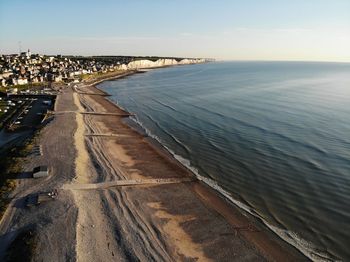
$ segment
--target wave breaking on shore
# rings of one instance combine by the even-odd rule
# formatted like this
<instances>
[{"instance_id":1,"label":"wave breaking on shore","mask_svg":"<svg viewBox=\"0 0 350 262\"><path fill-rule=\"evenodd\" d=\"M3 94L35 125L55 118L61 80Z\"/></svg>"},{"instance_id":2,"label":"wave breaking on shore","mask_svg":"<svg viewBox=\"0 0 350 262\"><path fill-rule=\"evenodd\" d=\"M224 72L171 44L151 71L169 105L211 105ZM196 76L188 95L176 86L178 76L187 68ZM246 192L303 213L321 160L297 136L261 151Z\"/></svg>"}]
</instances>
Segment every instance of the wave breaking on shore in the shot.
<instances>
[{"instance_id":1,"label":"wave breaking on shore","mask_svg":"<svg viewBox=\"0 0 350 262\"><path fill-rule=\"evenodd\" d=\"M337 258L333 257L329 254L319 251L316 246L302 238L298 234L294 232L283 229L277 226L272 225L262 217L251 207L237 200L228 192L224 189L214 180L204 176L200 175L198 169L194 167L191 163L191 161L177 154L171 149L165 145L159 137L155 135L148 129L145 126L137 117L138 116L134 116L129 118L142 129L145 134L154 140L183 166L196 176L197 179L201 181L220 194L231 203L238 207L238 208L252 216L260 221L270 230L278 236L283 240L294 247L307 257L313 261L337 261ZM121 107L118 103L111 101L113 103L124 110L127 111L126 109Z\"/></svg>"}]
</instances>

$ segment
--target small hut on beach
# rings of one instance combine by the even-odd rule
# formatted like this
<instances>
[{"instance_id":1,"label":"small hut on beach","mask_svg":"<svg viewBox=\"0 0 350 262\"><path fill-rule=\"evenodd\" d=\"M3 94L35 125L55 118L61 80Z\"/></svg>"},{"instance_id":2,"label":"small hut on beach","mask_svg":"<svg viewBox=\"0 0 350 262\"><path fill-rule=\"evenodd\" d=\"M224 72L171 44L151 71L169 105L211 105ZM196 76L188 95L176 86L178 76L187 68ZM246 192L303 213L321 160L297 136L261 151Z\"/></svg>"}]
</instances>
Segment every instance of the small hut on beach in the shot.
<instances>
[{"instance_id":1,"label":"small hut on beach","mask_svg":"<svg viewBox=\"0 0 350 262\"><path fill-rule=\"evenodd\" d=\"M47 177L49 174L48 167L46 166L38 166L33 169L33 178Z\"/></svg>"}]
</instances>

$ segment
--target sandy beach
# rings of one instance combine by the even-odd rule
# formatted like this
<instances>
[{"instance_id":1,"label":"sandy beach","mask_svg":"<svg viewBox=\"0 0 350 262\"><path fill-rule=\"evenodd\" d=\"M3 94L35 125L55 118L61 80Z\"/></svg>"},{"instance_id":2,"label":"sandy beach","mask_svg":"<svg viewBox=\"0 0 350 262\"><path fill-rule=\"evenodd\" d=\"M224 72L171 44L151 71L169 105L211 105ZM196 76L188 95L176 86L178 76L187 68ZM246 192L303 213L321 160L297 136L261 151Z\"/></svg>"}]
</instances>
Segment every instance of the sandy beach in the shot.
<instances>
[{"instance_id":1,"label":"sandy beach","mask_svg":"<svg viewBox=\"0 0 350 262\"><path fill-rule=\"evenodd\" d=\"M203 183L195 179L190 182L181 182L181 178L193 178L195 176L162 149L156 146L147 138L126 125L121 116L103 115L85 115L77 114L77 129L75 135L75 145L77 150L75 183L85 184L93 183L97 184L110 181L137 179L141 181L151 178L161 179L168 178L179 178L180 183L168 184L139 185L122 187L111 187L98 190L72 190L78 211L77 224L77 257L79 261L109 261L117 258L122 261L134 260L149 261L240 261L244 260L255 261L269 260L274 261L292 261L306 259L293 248L283 242L252 219L245 216L236 208ZM80 111L120 114L126 113L105 98L106 94L92 85L86 84L78 87L74 97L75 104Z\"/></svg>"},{"instance_id":2,"label":"sandy beach","mask_svg":"<svg viewBox=\"0 0 350 262\"><path fill-rule=\"evenodd\" d=\"M124 120L127 113L108 100L105 93L93 86L97 80L86 83L81 83L76 88L66 87L57 97L53 119L40 133L37 143L43 146L43 157L29 156L25 168L30 171L35 165L44 164L49 165L51 172L50 177L37 180L22 178L18 179L18 187L12 195L13 199L0 224L0 259L4 257L5 250L20 232L30 229L35 230L37 245L33 261L47 261L48 256L53 261L300 261L307 260L297 250L283 242L275 235L231 204L211 188L196 179L194 175L149 138L137 132L126 124ZM58 190L58 196L56 200L31 209L25 208L25 199L30 194L49 190ZM112 77L123 77L133 72ZM126 186L119 186L123 183L130 183Z\"/></svg>"}]
</instances>

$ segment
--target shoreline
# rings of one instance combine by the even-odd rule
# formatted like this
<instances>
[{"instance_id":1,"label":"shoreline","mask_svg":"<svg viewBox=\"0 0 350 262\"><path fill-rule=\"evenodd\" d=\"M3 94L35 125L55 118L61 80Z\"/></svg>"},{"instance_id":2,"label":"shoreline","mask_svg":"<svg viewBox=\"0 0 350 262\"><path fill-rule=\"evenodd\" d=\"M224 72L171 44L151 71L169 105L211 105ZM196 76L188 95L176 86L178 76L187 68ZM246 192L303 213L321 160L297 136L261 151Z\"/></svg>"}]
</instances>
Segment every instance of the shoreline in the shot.
<instances>
[{"instance_id":1,"label":"shoreline","mask_svg":"<svg viewBox=\"0 0 350 262\"><path fill-rule=\"evenodd\" d=\"M292 257L308 259L299 250L284 240L274 232L269 229L263 222L249 214L233 203L219 192L197 178L197 181L190 186L192 192L196 194L207 207L212 209L227 220L234 228L235 234L240 234L253 245L263 254L265 258L275 260L285 260L286 253L289 253ZM156 151L170 162L176 163L177 167L181 169L192 176L197 177L189 168L185 166L177 159L162 145L157 140L156 142L148 141L149 146L153 147ZM97 83L89 84L89 89L95 89L93 93L100 92L105 95L107 93L95 86L102 82L119 78L119 77L111 79L101 80ZM118 110L126 111L107 98L103 98L105 102L116 108ZM133 72L121 77L130 76L136 72ZM134 129L130 125L123 123L129 127L127 128ZM242 226L248 224L249 228Z\"/></svg>"},{"instance_id":2,"label":"shoreline","mask_svg":"<svg viewBox=\"0 0 350 262\"><path fill-rule=\"evenodd\" d=\"M31 170L38 165L46 165L50 167L50 177L35 180L28 178L25 173L20 178L7 212L10 213L0 225L0 259L4 254L6 248L21 233L33 228L38 247L33 252L33 260L44 260L50 257L54 260L60 261L63 257L73 261L128 261L132 260L151 261L186 261L190 260L207 261L297 261L309 260L297 250L282 240L262 224L231 203L218 192L201 181L190 179L196 176L169 152L150 137L141 134L127 123L124 110L108 99L107 94L94 86L82 83L76 88L67 86L56 98L54 119L40 131L40 137L34 146L42 145L42 156L30 155L24 169ZM31 209L25 208L27 195L55 190L59 193L57 200ZM109 81L110 75L98 81ZM116 72L115 78L125 77ZM118 186L119 181L127 185Z\"/></svg>"}]
</instances>

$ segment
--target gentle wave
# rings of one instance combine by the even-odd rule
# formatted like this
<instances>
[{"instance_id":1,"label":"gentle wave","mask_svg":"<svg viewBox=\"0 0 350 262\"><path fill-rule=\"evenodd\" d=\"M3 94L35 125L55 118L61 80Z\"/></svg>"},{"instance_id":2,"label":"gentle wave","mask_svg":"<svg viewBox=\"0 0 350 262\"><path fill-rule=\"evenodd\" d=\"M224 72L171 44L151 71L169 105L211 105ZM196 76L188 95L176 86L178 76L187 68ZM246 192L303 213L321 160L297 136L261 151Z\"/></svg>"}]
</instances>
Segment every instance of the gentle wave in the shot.
<instances>
[{"instance_id":1,"label":"gentle wave","mask_svg":"<svg viewBox=\"0 0 350 262\"><path fill-rule=\"evenodd\" d=\"M346 243L349 237L350 227L345 221L349 221L350 215L348 208L350 181L348 174L350 167L350 124L349 88L350 80L349 75L350 65L319 63L247 63L234 62L202 64L195 67L180 67L155 70L149 73L103 84L107 92L113 95L117 103L136 114L140 122L158 137L152 138L170 148L165 148L194 173L200 174L213 187L237 201L236 205L262 220L274 232L301 250L314 260L337 259L331 256L340 257L344 260L350 260L350 253Z\"/></svg>"},{"instance_id":2,"label":"gentle wave","mask_svg":"<svg viewBox=\"0 0 350 262\"><path fill-rule=\"evenodd\" d=\"M135 117L131 117L130 119L140 126L147 135L156 141L176 159L180 163L197 177L197 179L203 182L216 191L222 195L228 200L242 210L259 219L266 226L283 240L287 242L296 248L306 256L310 259L314 261L337 261L337 258L325 252L319 251L316 246L300 237L299 237L297 233L293 232L274 226L270 224L264 219L251 207L233 198L231 194L223 189L217 182L212 179L205 177L200 175L198 169L193 166L189 160L177 154L163 143L161 139L157 136L153 134Z\"/></svg>"}]
</instances>

